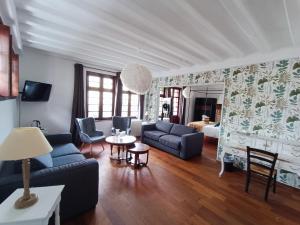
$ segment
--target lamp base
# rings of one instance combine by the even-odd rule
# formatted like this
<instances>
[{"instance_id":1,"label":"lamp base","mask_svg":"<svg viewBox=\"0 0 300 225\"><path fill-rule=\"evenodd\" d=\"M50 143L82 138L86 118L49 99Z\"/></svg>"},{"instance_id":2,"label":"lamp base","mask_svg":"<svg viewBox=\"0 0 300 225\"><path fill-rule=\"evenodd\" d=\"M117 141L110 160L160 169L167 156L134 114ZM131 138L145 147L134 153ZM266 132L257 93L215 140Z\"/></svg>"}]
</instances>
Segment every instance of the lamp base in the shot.
<instances>
[{"instance_id":1,"label":"lamp base","mask_svg":"<svg viewBox=\"0 0 300 225\"><path fill-rule=\"evenodd\" d=\"M29 198L24 198L24 196L20 197L15 203L15 205L14 205L16 209L21 209L29 207L35 204L38 200L38 198L36 194L32 193Z\"/></svg>"}]
</instances>

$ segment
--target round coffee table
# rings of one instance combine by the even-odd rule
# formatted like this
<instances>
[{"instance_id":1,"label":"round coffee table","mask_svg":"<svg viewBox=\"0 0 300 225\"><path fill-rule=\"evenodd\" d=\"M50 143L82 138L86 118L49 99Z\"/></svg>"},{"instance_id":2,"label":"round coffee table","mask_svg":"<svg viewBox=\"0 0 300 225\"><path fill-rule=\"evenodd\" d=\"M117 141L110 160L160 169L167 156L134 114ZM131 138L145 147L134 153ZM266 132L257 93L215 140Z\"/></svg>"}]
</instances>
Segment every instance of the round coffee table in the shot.
<instances>
[{"instance_id":1,"label":"round coffee table","mask_svg":"<svg viewBox=\"0 0 300 225\"><path fill-rule=\"evenodd\" d=\"M124 157L120 156L121 150L124 152L124 151L128 152L127 151L128 146L132 145L136 140L136 137L130 135L127 135L123 136L110 136L105 139L106 142L110 144L111 148L111 156L110 158L114 160L118 160L119 162L122 160L126 160L126 157ZM113 146L117 146L118 152L117 157L113 156L112 149L113 151Z\"/></svg>"},{"instance_id":2,"label":"round coffee table","mask_svg":"<svg viewBox=\"0 0 300 225\"><path fill-rule=\"evenodd\" d=\"M148 145L141 143L135 143L135 147L133 148L128 149L126 152L126 156L127 160L126 161L134 166L134 168L142 167L143 166L147 166L148 161L149 157L149 151L150 147ZM138 157L142 154L147 154L147 157L146 162L140 162L140 158ZM128 153L132 154L134 155L134 159L132 159L131 155L128 159Z\"/></svg>"}]
</instances>

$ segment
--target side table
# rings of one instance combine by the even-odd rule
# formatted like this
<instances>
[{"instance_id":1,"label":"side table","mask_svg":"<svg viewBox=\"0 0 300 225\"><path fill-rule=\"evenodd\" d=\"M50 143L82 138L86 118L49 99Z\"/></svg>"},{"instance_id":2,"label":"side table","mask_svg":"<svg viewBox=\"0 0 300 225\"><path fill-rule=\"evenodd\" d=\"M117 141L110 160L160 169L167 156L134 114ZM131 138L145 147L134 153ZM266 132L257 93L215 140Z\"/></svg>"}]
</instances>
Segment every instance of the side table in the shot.
<instances>
[{"instance_id":1,"label":"side table","mask_svg":"<svg viewBox=\"0 0 300 225\"><path fill-rule=\"evenodd\" d=\"M142 167L143 166L147 166L149 157L149 151L150 147L148 145L141 143L135 143L135 147L127 150L126 155L126 159L127 163L135 165L134 166L134 168ZM140 158L138 157L142 154L146 154L147 155L146 162L140 162ZM134 158L130 157L128 157L128 153L133 154L134 156Z\"/></svg>"},{"instance_id":2,"label":"side table","mask_svg":"<svg viewBox=\"0 0 300 225\"><path fill-rule=\"evenodd\" d=\"M0 225L48 225L49 219L55 211L55 225L60 225L60 221L59 208L61 197L61 193L65 185L60 185L58 186L50 186L42 187L30 188L31 193L37 194L38 198L38 202L32 206L24 209L15 209L14 206L15 201L23 194L23 189L18 189L11 194L0 206Z\"/></svg>"}]
</instances>

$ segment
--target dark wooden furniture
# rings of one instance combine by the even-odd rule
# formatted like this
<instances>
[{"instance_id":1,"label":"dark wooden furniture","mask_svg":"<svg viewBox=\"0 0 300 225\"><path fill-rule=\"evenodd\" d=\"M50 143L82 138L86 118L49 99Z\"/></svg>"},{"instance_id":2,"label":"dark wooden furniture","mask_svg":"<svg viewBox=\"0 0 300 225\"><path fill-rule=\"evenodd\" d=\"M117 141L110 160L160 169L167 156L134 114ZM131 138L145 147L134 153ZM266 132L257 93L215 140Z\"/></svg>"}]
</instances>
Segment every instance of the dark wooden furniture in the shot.
<instances>
[{"instance_id":1,"label":"dark wooden furniture","mask_svg":"<svg viewBox=\"0 0 300 225\"><path fill-rule=\"evenodd\" d=\"M215 98L196 98L195 101L194 112L194 116L193 121L201 121L202 119L202 115L204 115L204 114L209 117L210 117L210 121L215 121L216 113L216 109L217 99Z\"/></svg>"},{"instance_id":2,"label":"dark wooden furniture","mask_svg":"<svg viewBox=\"0 0 300 225\"><path fill-rule=\"evenodd\" d=\"M276 190L276 186L277 170L275 169L275 165L278 157L278 153L273 153L259 149L251 148L247 145L247 169L246 184L245 191L248 192L250 183L251 175L254 174L258 175L267 179L267 184L264 198L266 202L268 198L269 189L272 182L273 180L273 191L275 194Z\"/></svg>"},{"instance_id":3,"label":"dark wooden furniture","mask_svg":"<svg viewBox=\"0 0 300 225\"><path fill-rule=\"evenodd\" d=\"M105 140L109 145L110 143L111 151L111 156L110 158L119 162L121 162L121 160L125 160L128 158L126 157L121 156L121 150L124 154L125 150L127 152L128 147L133 144L136 140L137 139L133 136L129 135L124 135L126 136L110 136L105 139ZM116 158L113 154L113 146L117 146L117 156Z\"/></svg>"},{"instance_id":4,"label":"dark wooden furniture","mask_svg":"<svg viewBox=\"0 0 300 225\"><path fill-rule=\"evenodd\" d=\"M149 151L150 147L148 145L141 143L135 143L135 147L133 148L128 149L126 152L127 163L130 163L134 165L134 168L138 168L143 166L147 166L149 157ZM147 155L146 162L141 162L139 157L141 154L145 154ZM132 156L128 157L128 153L133 155L133 158ZM133 163L132 161L133 159Z\"/></svg>"}]
</instances>

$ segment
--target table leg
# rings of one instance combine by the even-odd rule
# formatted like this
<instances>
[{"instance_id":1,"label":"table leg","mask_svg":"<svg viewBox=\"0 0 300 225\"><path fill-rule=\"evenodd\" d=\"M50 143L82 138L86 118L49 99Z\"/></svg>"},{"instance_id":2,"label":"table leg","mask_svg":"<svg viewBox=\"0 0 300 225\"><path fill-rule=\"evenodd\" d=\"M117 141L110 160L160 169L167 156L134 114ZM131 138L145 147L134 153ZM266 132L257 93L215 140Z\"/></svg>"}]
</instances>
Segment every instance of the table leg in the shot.
<instances>
[{"instance_id":1,"label":"table leg","mask_svg":"<svg viewBox=\"0 0 300 225\"><path fill-rule=\"evenodd\" d=\"M221 169L219 173L219 177L221 177L223 175L224 171L224 166L225 168L224 161L225 154L222 153L221 156Z\"/></svg>"},{"instance_id":2,"label":"table leg","mask_svg":"<svg viewBox=\"0 0 300 225\"><path fill-rule=\"evenodd\" d=\"M147 153L147 157L145 165L147 166L149 157L149 150Z\"/></svg>"},{"instance_id":3,"label":"table leg","mask_svg":"<svg viewBox=\"0 0 300 225\"><path fill-rule=\"evenodd\" d=\"M112 144L110 145L111 149L111 155L112 157L112 152L113 146Z\"/></svg>"},{"instance_id":4,"label":"table leg","mask_svg":"<svg viewBox=\"0 0 300 225\"><path fill-rule=\"evenodd\" d=\"M60 208L59 204L58 204L55 210L55 225L60 225Z\"/></svg>"},{"instance_id":5,"label":"table leg","mask_svg":"<svg viewBox=\"0 0 300 225\"><path fill-rule=\"evenodd\" d=\"M138 166L139 154L137 153L135 153L135 158L134 167L137 168L138 168Z\"/></svg>"},{"instance_id":6,"label":"table leg","mask_svg":"<svg viewBox=\"0 0 300 225\"><path fill-rule=\"evenodd\" d=\"M120 159L120 146L118 146L118 159Z\"/></svg>"}]
</instances>

